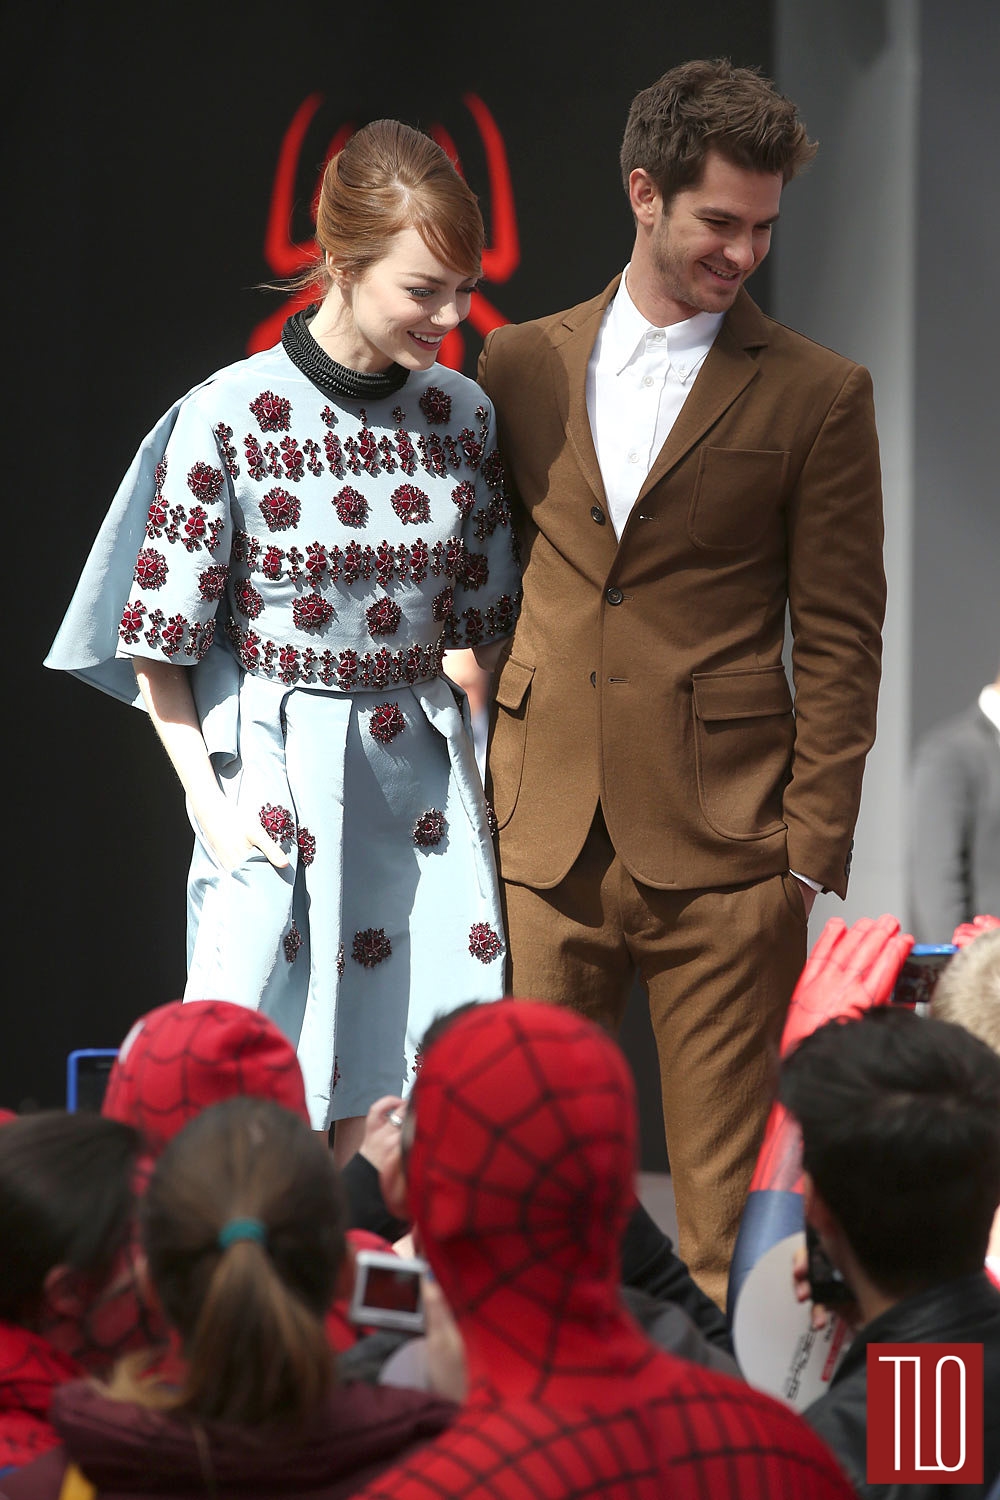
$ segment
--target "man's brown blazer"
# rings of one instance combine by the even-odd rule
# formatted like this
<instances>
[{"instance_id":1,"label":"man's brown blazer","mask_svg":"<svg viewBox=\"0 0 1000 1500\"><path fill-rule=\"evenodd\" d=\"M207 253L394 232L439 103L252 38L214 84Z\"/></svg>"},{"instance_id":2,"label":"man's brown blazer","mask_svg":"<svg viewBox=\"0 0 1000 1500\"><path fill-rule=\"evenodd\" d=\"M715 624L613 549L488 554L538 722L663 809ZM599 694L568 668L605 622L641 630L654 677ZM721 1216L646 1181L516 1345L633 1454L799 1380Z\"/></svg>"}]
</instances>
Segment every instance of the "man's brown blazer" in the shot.
<instances>
[{"instance_id":1,"label":"man's brown blazer","mask_svg":"<svg viewBox=\"0 0 1000 1500\"><path fill-rule=\"evenodd\" d=\"M565 313L493 331L483 349L479 380L494 403L522 541L525 580L522 613L498 678L489 768L505 880L550 889L565 876L584 844L599 798L614 847L635 879L657 888L713 889L794 869L844 895L865 759L874 738L885 593L880 475L870 377L863 368L772 321L741 290L639 495L619 543L610 521L586 406L586 366L617 279L600 296ZM782 662L787 605L791 624L794 701Z\"/></svg>"}]
</instances>

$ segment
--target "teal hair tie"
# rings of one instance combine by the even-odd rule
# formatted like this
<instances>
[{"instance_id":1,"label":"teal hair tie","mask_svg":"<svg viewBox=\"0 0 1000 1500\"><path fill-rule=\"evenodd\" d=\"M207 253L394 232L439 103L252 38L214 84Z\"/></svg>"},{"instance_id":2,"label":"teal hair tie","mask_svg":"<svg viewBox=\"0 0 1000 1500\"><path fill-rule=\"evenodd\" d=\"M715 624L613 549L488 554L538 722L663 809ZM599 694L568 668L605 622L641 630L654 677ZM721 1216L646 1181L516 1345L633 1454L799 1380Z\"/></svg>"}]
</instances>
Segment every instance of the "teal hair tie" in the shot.
<instances>
[{"instance_id":1,"label":"teal hair tie","mask_svg":"<svg viewBox=\"0 0 1000 1500\"><path fill-rule=\"evenodd\" d=\"M217 1239L218 1246L224 1251L238 1241L254 1241L265 1245L267 1238L267 1227L261 1220L250 1217L230 1219L219 1232Z\"/></svg>"}]
</instances>

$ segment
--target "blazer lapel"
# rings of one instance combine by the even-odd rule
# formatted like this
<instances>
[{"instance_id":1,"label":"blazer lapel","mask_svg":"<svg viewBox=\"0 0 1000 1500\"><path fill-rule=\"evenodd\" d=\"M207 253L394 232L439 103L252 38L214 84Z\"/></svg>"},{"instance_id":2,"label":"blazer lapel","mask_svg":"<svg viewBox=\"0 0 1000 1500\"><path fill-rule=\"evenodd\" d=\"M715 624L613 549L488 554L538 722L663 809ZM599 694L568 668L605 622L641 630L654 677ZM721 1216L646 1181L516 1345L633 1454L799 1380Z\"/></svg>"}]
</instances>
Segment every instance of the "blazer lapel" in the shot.
<instances>
[{"instance_id":1,"label":"blazer lapel","mask_svg":"<svg viewBox=\"0 0 1000 1500\"><path fill-rule=\"evenodd\" d=\"M663 446L653 464L637 498L641 501L705 434L733 401L737 399L755 376L758 364L748 351L762 347L768 342L766 320L742 288L736 302L724 322Z\"/></svg>"},{"instance_id":2,"label":"blazer lapel","mask_svg":"<svg viewBox=\"0 0 1000 1500\"><path fill-rule=\"evenodd\" d=\"M570 445L580 468L595 496L606 509L607 501L596 452L586 401L587 367L605 310L612 299L620 281L618 275L599 297L568 311L553 341L553 356L563 368L554 372L560 413Z\"/></svg>"}]
</instances>

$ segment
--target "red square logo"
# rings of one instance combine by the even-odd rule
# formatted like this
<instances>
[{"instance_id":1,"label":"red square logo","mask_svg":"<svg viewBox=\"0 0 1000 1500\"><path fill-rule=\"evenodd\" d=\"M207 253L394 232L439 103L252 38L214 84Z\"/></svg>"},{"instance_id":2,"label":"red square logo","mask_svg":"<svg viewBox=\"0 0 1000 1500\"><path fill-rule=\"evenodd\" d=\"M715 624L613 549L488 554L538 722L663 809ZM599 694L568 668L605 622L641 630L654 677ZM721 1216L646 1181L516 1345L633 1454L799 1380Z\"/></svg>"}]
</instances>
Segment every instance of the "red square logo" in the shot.
<instances>
[{"instance_id":1,"label":"red square logo","mask_svg":"<svg viewBox=\"0 0 1000 1500\"><path fill-rule=\"evenodd\" d=\"M970 1484L983 1482L984 1385L982 1344L900 1344L878 1343L867 1347L867 1482L876 1483Z\"/></svg>"}]
</instances>

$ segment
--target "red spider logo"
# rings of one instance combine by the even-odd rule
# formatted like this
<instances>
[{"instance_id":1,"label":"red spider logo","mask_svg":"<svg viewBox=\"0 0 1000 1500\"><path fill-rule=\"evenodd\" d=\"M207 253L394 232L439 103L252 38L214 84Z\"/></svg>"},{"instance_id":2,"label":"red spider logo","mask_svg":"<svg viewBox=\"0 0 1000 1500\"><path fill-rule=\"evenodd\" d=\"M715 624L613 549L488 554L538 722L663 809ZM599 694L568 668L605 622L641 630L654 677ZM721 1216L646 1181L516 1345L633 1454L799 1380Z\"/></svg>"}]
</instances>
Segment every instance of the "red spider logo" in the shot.
<instances>
[{"instance_id":1,"label":"red spider logo","mask_svg":"<svg viewBox=\"0 0 1000 1500\"><path fill-rule=\"evenodd\" d=\"M316 241L292 242L289 232L295 200L295 187L305 135L323 100L323 94L313 93L299 106L283 137L273 184L264 245L264 258L275 277L295 276L316 259ZM487 165L490 207L489 218L492 242L483 249L483 278L496 284L508 281L520 262L520 252L512 184L503 138L488 108L477 95L465 94L462 101L474 119L483 146ZM271 347L278 341L283 323L295 311L315 298L315 293L308 289L294 294L256 326L247 341L248 354ZM473 295L468 322L482 337L509 320L479 290ZM449 333L440 348L439 363L461 370L466 343L459 329ZM457 148L445 126L435 123L428 132L449 156L458 171L462 171ZM340 126L329 143L323 165L344 146L355 128L350 122ZM318 195L321 169L312 200Z\"/></svg>"}]
</instances>

